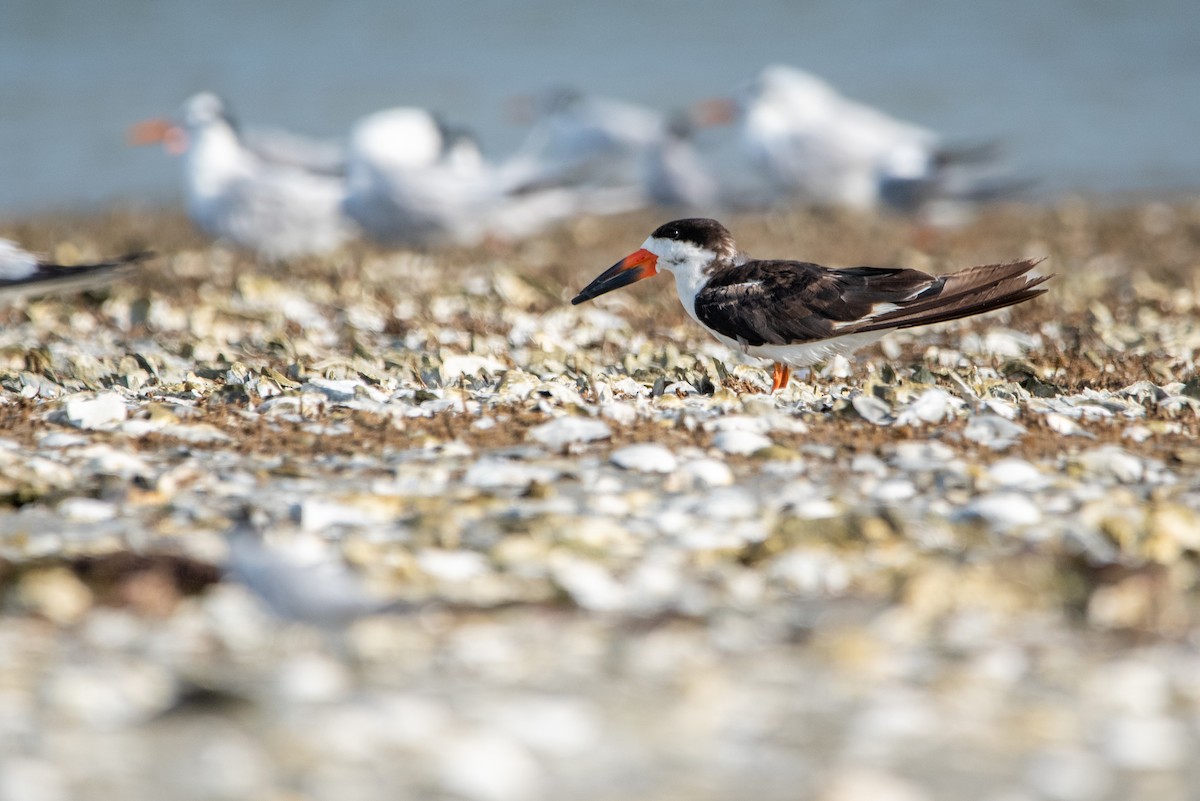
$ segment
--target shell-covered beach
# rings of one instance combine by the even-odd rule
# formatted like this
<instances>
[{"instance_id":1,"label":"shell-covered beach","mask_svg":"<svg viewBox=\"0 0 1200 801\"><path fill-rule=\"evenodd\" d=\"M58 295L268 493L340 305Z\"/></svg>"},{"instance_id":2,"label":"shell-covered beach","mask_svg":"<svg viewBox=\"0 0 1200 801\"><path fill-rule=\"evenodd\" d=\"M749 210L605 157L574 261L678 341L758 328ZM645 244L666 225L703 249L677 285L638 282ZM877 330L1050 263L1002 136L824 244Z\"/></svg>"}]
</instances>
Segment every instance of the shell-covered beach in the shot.
<instances>
[{"instance_id":1,"label":"shell-covered beach","mask_svg":"<svg viewBox=\"0 0 1200 801\"><path fill-rule=\"evenodd\" d=\"M924 231L901 219L794 210L724 220L749 253L839 265L909 266L938 274L974 264L1043 257L1047 296L986 316L894 334L848 361L835 359L770 395L770 369L744 363L684 315L668 276L574 307L568 299L666 219L652 213L580 221L524 242L424 253L353 247L332 257L272 266L205 242L176 213L120 210L0 221L0 233L68 264L151 246L159 257L85 294L21 301L0 310L0 799L722 799L1069 801L1196 798L1200 744L1200 374L1200 201L1175 197L997 205L958 230Z\"/></svg>"}]
</instances>

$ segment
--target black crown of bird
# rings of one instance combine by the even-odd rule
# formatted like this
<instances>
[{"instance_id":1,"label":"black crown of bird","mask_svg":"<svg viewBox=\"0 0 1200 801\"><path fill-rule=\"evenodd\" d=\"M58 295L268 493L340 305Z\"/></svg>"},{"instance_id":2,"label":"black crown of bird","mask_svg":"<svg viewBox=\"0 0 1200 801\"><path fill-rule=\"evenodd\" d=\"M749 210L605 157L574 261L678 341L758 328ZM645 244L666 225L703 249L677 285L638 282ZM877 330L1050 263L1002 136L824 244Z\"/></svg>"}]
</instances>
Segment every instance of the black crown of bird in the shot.
<instances>
[{"instance_id":1,"label":"black crown of bird","mask_svg":"<svg viewBox=\"0 0 1200 801\"><path fill-rule=\"evenodd\" d=\"M637 250L594 279L571 301L575 305L666 270L674 275L680 300L686 312L719 340L749 355L774 362L772 393L788 385L792 368L803 368L837 354L845 355L891 331L959 319L1022 303L1046 292L1039 286L1053 276L1030 273L1041 259L975 266L937 277L914 269L870 267L831 268L804 261L754 259L739 251L731 234L721 223L705 217L671 221L657 228Z\"/></svg>"}]
</instances>

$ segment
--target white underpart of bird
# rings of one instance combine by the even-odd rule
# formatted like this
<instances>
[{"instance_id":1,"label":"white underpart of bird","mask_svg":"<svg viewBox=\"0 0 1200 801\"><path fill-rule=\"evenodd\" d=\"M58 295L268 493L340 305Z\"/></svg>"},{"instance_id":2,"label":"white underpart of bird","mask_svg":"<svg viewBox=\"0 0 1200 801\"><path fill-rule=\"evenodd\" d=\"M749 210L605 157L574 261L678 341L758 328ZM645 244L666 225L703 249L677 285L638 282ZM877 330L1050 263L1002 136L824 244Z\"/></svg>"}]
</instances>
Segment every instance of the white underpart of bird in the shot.
<instances>
[{"instance_id":1,"label":"white underpart of bird","mask_svg":"<svg viewBox=\"0 0 1200 801\"><path fill-rule=\"evenodd\" d=\"M15 242L5 239L0 239L0 281L14 281L25 280L36 274L39 264L38 259L31 253L19 247Z\"/></svg>"},{"instance_id":2,"label":"white underpart of bird","mask_svg":"<svg viewBox=\"0 0 1200 801\"><path fill-rule=\"evenodd\" d=\"M739 135L749 156L780 195L819 203L871 210L880 204L882 187L890 181L933 178L939 137L931 130L896 119L877 109L841 96L831 85L808 73L781 64L767 67L737 95Z\"/></svg>"},{"instance_id":3,"label":"white underpart of bird","mask_svg":"<svg viewBox=\"0 0 1200 801\"><path fill-rule=\"evenodd\" d=\"M354 228L341 211L345 192L343 178L291 165L279 164L262 158L244 145L219 96L206 92L191 97L184 105L177 123L186 135L186 149L183 155L184 188L187 211L194 224L208 234L253 251L265 259L282 260L330 253L354 235Z\"/></svg>"}]
</instances>

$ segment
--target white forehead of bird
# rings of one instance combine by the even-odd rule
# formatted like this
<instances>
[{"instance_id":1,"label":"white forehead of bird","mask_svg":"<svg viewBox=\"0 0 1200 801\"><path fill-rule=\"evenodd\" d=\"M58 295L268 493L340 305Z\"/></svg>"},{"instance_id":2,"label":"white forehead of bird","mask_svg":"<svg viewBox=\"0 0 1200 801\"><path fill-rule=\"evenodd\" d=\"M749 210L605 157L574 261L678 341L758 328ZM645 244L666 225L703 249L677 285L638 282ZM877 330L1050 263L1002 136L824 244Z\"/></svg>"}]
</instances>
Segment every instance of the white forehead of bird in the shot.
<instances>
[{"instance_id":1,"label":"white forehead of bird","mask_svg":"<svg viewBox=\"0 0 1200 801\"><path fill-rule=\"evenodd\" d=\"M38 270L38 261L32 254L19 247L12 241L5 239L0 239L0 280L11 281L24 279L33 275Z\"/></svg>"},{"instance_id":2,"label":"white forehead of bird","mask_svg":"<svg viewBox=\"0 0 1200 801\"><path fill-rule=\"evenodd\" d=\"M719 256L713 250L690 241L650 236L643 243L642 248L654 254L657 258L656 268L676 273L681 271L702 272Z\"/></svg>"}]
</instances>

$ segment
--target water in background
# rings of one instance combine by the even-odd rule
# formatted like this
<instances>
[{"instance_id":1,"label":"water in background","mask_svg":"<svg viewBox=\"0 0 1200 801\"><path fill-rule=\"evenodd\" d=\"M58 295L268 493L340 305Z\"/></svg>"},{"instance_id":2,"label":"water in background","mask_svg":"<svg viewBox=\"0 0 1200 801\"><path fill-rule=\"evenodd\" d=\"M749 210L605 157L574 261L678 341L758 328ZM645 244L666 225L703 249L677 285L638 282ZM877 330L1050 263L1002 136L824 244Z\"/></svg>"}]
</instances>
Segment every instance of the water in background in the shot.
<instances>
[{"instance_id":1,"label":"water in background","mask_svg":"<svg viewBox=\"0 0 1200 801\"><path fill-rule=\"evenodd\" d=\"M663 107L677 107L727 91L769 62L785 62L817 73L853 97L944 133L950 141L1001 140L1020 174L1036 178L1041 196L1072 190L1196 189L1200 184L1200 4L1193 0L1019 0L997 3L810 0L732 3L727 0L616 0L600 3L566 3L559 0L444 0L428 3L375 0L262 2L113 0L95 3L7 0L0 5L0 213L11 215L114 199L149 201L178 196L178 167L159 151L124 147L125 128L141 118L173 112L191 92L210 88L225 95L243 120L320 135L341 135L359 115L395 104L422 104L474 129L494 156L519 142L521 130L505 121L505 100L516 94L565 84Z\"/></svg>"}]
</instances>

